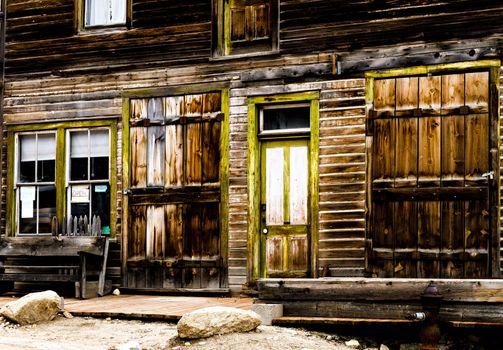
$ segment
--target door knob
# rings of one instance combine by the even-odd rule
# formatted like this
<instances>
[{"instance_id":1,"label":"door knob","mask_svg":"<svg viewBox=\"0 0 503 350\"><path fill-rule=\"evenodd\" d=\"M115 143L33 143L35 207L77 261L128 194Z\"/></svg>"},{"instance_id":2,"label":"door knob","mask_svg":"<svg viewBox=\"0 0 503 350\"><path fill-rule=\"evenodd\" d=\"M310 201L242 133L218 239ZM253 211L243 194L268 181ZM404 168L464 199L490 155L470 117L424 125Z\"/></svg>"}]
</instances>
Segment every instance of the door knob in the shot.
<instances>
[{"instance_id":1,"label":"door knob","mask_svg":"<svg viewBox=\"0 0 503 350\"><path fill-rule=\"evenodd\" d=\"M266 228L265 228L262 230L263 234L267 234L268 233L268 229Z\"/></svg>"}]
</instances>

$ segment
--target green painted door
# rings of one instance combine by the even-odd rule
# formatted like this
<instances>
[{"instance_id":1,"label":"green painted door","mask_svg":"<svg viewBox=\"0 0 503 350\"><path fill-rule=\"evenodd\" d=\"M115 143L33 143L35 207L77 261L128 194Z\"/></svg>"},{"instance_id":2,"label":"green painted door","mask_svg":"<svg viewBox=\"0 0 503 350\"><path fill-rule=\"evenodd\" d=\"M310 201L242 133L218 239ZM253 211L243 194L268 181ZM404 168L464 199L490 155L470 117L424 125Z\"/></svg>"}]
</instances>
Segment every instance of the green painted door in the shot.
<instances>
[{"instance_id":1,"label":"green painted door","mask_svg":"<svg viewBox=\"0 0 503 350\"><path fill-rule=\"evenodd\" d=\"M310 220L309 197L309 139L297 140L285 140L265 141L261 143L261 230L260 234L261 248L261 271L263 277L304 277L308 275L309 267L309 224Z\"/></svg>"}]
</instances>

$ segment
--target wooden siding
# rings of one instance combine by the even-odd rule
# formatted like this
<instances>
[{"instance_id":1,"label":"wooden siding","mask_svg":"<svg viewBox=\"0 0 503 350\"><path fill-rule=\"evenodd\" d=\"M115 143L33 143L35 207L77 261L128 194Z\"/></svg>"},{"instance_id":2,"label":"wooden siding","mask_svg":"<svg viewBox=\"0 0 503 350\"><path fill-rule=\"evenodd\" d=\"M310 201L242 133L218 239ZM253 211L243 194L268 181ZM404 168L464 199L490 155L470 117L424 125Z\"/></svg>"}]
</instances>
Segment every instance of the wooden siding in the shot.
<instances>
[{"instance_id":1,"label":"wooden siding","mask_svg":"<svg viewBox=\"0 0 503 350\"><path fill-rule=\"evenodd\" d=\"M252 96L314 90L320 90L320 158L319 267L330 264L331 276L363 276L365 269L365 150L365 80L360 78L304 83L249 84L235 83L230 92L229 178L229 286L237 288L246 282L247 236L247 117L248 109L246 98ZM119 90L131 88L140 88L200 82L211 83L212 77L194 78L192 68L182 68L175 70L149 70L123 74L115 73L104 76L94 75L75 77L44 79L32 79L28 81L11 81L7 83L6 118L8 122L15 123L38 113L44 114L38 118L63 118L79 120L82 114L92 116L104 116L97 113L102 103L115 106L109 113L111 117L119 118L121 111ZM283 62L288 66L318 62L321 57L309 54L301 59L293 58ZM117 191L120 202L122 190L119 165ZM223 81L240 72L236 70L222 76ZM117 161L121 164L122 152L119 147ZM264 67L271 62L263 62ZM118 147L122 144L119 139Z\"/></svg>"},{"instance_id":2,"label":"wooden siding","mask_svg":"<svg viewBox=\"0 0 503 350\"><path fill-rule=\"evenodd\" d=\"M223 80L230 83L229 188L229 285L237 289L247 280L247 97L271 94L320 90L319 267L330 265L331 276L363 276L365 269L365 197L366 192L365 87L362 70L502 57L503 53L501 21L503 5L493 1L370 1L284 0L280 2L281 14L280 55L228 60L211 60L211 5L209 0L190 0L183 3L171 0L133 0L132 30L74 32L73 1L53 0L15 0L8 3L7 74L5 88L5 121L9 124L54 121L77 121L93 118L121 118L123 110L121 94L123 90L154 88L200 83L209 85ZM119 122L117 146L117 218L121 217L122 195L122 124ZM7 149L4 143L2 164L6 164ZM7 192L3 175L2 196ZM339 62L340 76L333 76ZM117 223L118 233L121 228L120 218ZM500 84L503 90L503 69Z\"/></svg>"},{"instance_id":3,"label":"wooden siding","mask_svg":"<svg viewBox=\"0 0 503 350\"><path fill-rule=\"evenodd\" d=\"M442 56L455 55L459 59L476 59L488 55L501 54L501 34L500 20L503 15L503 4L489 0L472 1L468 0L422 1L418 0L403 2L392 0L380 1L368 0L359 2L316 0L284 0L279 2L281 29L279 47L283 54L294 54L316 52L333 52L346 57L349 64L359 69L384 63L383 57L419 55L414 64L435 63ZM179 2L171 0L132 0L132 22L130 30L88 30L75 35L74 13L74 1L56 0L35 0L27 1L16 0L8 2L7 35L7 75L27 72L48 76L52 74L77 75L87 72L125 70L159 66L167 67L208 63L212 48L211 0L194 0ZM391 51L371 50L376 47L388 47ZM483 43L469 40L486 37ZM448 41L448 46L436 45L441 41ZM451 46L455 48L453 52L443 54ZM399 47L404 44L410 45L408 50Z\"/></svg>"}]
</instances>

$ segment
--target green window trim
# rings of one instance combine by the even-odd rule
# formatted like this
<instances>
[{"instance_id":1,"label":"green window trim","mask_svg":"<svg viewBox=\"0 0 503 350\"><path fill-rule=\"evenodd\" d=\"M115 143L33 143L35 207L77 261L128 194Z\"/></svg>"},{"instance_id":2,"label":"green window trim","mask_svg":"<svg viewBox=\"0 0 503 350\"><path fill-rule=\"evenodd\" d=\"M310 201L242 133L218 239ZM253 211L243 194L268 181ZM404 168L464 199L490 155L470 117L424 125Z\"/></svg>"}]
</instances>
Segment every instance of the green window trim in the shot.
<instances>
[{"instance_id":1,"label":"green window trim","mask_svg":"<svg viewBox=\"0 0 503 350\"><path fill-rule=\"evenodd\" d=\"M66 131L81 128L106 127L110 130L110 212L110 223L111 237L114 237L116 233L117 209L117 170L117 146L116 148L118 128L116 120L95 120L91 121L64 122L41 124L28 124L8 126L7 133L7 146L9 150L15 150L15 139L17 133L25 133L45 131L54 131L56 135L56 215L60 224L66 213L67 204L66 200L67 194L66 188L67 170L67 142ZM16 208L15 174L14 171L8 171L7 178L6 236L12 237L16 236L17 229ZM15 169L16 165L16 152L10 151L7 158L7 169Z\"/></svg>"},{"instance_id":2,"label":"green window trim","mask_svg":"<svg viewBox=\"0 0 503 350\"><path fill-rule=\"evenodd\" d=\"M259 129L259 108L264 105L300 102L309 103L310 107L310 124L309 143L310 155L309 168L311 180L309 184L311 221L310 228L311 276L316 279L318 268L318 243L319 201L318 195L319 171L319 101L320 95L319 91L304 92L263 96L248 97L248 177L247 181L248 193L248 218L247 249L248 281L255 280L264 276L261 267L261 253L260 240L257 234L260 230L260 190L260 145L258 133Z\"/></svg>"}]
</instances>

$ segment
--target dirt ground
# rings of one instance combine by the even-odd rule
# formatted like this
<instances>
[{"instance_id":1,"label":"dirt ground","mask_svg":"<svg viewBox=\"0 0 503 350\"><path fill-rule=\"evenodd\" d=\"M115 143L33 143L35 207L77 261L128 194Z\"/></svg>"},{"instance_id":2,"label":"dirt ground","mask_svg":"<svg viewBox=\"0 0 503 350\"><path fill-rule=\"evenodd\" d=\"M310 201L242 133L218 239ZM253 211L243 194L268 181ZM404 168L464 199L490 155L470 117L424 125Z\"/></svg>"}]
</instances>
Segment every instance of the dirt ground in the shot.
<instances>
[{"instance_id":1,"label":"dirt ground","mask_svg":"<svg viewBox=\"0 0 503 350\"><path fill-rule=\"evenodd\" d=\"M99 319L83 317L76 317L69 319L59 316L53 321L36 325L25 326L13 325L0 317L0 349L5 350L111 350L123 350L119 345L134 341L143 349L162 350L166 349L183 350L203 349L208 350L259 350L270 349L293 350L322 350L326 349L341 350L352 349L344 345L344 341L332 335L296 329L266 326L260 326L255 332L225 335L204 339L188 341L180 340L177 336L176 325L172 323L117 320L113 319Z\"/></svg>"}]
</instances>

